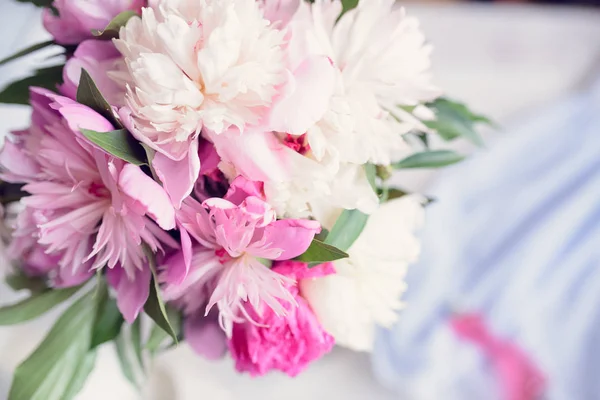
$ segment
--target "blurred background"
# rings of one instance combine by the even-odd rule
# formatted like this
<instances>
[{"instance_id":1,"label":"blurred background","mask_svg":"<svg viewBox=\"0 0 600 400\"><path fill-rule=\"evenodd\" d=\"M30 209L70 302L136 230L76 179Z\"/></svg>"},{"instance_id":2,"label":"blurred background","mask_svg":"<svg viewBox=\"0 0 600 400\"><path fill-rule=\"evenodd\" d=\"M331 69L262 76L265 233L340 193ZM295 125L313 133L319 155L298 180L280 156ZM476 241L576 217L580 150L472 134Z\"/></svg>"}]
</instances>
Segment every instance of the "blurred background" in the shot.
<instances>
[{"instance_id":1,"label":"blurred background","mask_svg":"<svg viewBox=\"0 0 600 400\"><path fill-rule=\"evenodd\" d=\"M409 14L420 17L424 31L435 47L433 67L436 82L452 98L466 102L474 110L492 117L498 128L485 131L486 148L475 150L465 143L454 143L456 148L473 154L467 162L444 171L404 172L393 179L401 186L429 194L439 199L428 207L421 261L410 269L406 307L395 329L380 332L375 354L362 354L336 349L295 380L275 374L257 380L235 374L231 359L213 363L197 358L185 344L157 358L149 374L150 387L140 394L122 378L113 348L103 347L96 370L78 399L85 400L112 398L121 400L240 399L290 399L523 400L552 399L577 400L600 399L600 381L594 376L600 367L600 160L600 16L599 1L428 1L403 2ZM6 398L13 369L39 342L60 309L38 320L16 327L0 329L0 399ZM10 0L2 0L0 19L0 59L17 50L46 39L36 8ZM0 68L0 86L23 75L46 60L42 53ZM1 106L0 111L0 133L27 125L27 108ZM0 285L0 303L12 301L16 296Z\"/></svg>"}]
</instances>

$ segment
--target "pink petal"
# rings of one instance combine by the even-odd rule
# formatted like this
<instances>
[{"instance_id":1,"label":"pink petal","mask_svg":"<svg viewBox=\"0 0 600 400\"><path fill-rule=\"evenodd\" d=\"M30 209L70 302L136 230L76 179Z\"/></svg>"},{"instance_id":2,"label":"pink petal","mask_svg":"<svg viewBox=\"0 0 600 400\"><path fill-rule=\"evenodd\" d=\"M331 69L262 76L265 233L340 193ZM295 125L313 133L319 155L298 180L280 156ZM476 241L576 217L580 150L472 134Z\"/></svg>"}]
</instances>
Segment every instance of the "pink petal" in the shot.
<instances>
[{"instance_id":1,"label":"pink petal","mask_svg":"<svg viewBox=\"0 0 600 400\"><path fill-rule=\"evenodd\" d=\"M110 104L114 104L124 98L124 93L122 88L106 74L106 67L120 56L113 43L109 41L91 40L86 40L79 44L73 56L67 61L63 70L63 84L58 86L60 93L70 98L75 99L82 69L85 69L90 75L100 91Z\"/></svg>"},{"instance_id":2,"label":"pink petal","mask_svg":"<svg viewBox=\"0 0 600 400\"><path fill-rule=\"evenodd\" d=\"M35 177L40 172L39 167L32 157L24 154L19 146L6 139L0 154L0 163L5 171L11 171L3 173L2 178L7 181L17 182L21 182L25 179Z\"/></svg>"},{"instance_id":3,"label":"pink petal","mask_svg":"<svg viewBox=\"0 0 600 400\"><path fill-rule=\"evenodd\" d=\"M190 317L185 320L184 325L184 334L186 342L199 354L210 360L217 360L223 357L227 349L227 343L225 334L216 321L210 317Z\"/></svg>"},{"instance_id":4,"label":"pink petal","mask_svg":"<svg viewBox=\"0 0 600 400\"><path fill-rule=\"evenodd\" d=\"M160 280L161 283L165 283L171 285L179 285L184 282L188 274L190 266L189 260L186 260L186 255L184 251L180 251L170 256L162 263L165 267L161 267Z\"/></svg>"},{"instance_id":5,"label":"pink petal","mask_svg":"<svg viewBox=\"0 0 600 400\"><path fill-rule=\"evenodd\" d=\"M200 175L208 174L214 170L216 170L220 161L220 158L213 144L205 139L200 139L199 145L199 149L198 153L201 162Z\"/></svg>"},{"instance_id":6,"label":"pink petal","mask_svg":"<svg viewBox=\"0 0 600 400\"><path fill-rule=\"evenodd\" d=\"M169 195L172 203L178 209L181 207L182 201L189 196L199 175L200 167L200 159L198 155L198 140L195 140L190 143L190 147L187 155L181 161L176 161L159 152L155 154L152 164L157 175L163 184L164 188Z\"/></svg>"},{"instance_id":7,"label":"pink petal","mask_svg":"<svg viewBox=\"0 0 600 400\"><path fill-rule=\"evenodd\" d=\"M335 274L336 272L334 265L330 262L324 263L308 269L308 265L309 264L297 261L287 260L275 263L272 269L273 271L285 276L292 278L298 281L304 279L317 278Z\"/></svg>"},{"instance_id":8,"label":"pink petal","mask_svg":"<svg viewBox=\"0 0 600 400\"><path fill-rule=\"evenodd\" d=\"M213 133L207 132L213 142L218 153L224 163L233 166L238 173L253 181L287 181L292 173L290 155L293 151L281 143L276 136L257 127L256 129L246 129L242 135L238 130L232 129L217 135Z\"/></svg>"},{"instance_id":9,"label":"pink petal","mask_svg":"<svg viewBox=\"0 0 600 400\"><path fill-rule=\"evenodd\" d=\"M260 243L256 243L257 247L250 246L248 250L251 254L257 257L262 257L262 254L268 254L270 249L278 249L282 250L281 255L275 260L288 260L298 256L305 252L310 245L315 235L321 231L321 227L318 221L291 219L285 219L273 222L264 229L264 233Z\"/></svg>"},{"instance_id":10,"label":"pink petal","mask_svg":"<svg viewBox=\"0 0 600 400\"><path fill-rule=\"evenodd\" d=\"M304 60L294 72L293 77L283 91L290 93L273 105L268 126L274 131L288 133L294 135L301 135L322 118L329 107L330 100L334 92L336 76L335 69L330 59L325 56L313 56Z\"/></svg>"},{"instance_id":11,"label":"pink petal","mask_svg":"<svg viewBox=\"0 0 600 400\"><path fill-rule=\"evenodd\" d=\"M141 270L137 270L133 280L129 279L125 273L124 269L119 265L114 268L106 270L107 281L116 289L117 305L125 320L129 323L133 323L139 314L148 298L151 279L151 274L150 270L147 266Z\"/></svg>"},{"instance_id":12,"label":"pink petal","mask_svg":"<svg viewBox=\"0 0 600 400\"><path fill-rule=\"evenodd\" d=\"M230 187L224 198L237 205L241 204L247 197L251 196L259 198L264 200L265 197L263 188L265 183L259 182L251 181L242 176L239 176L231 182Z\"/></svg>"},{"instance_id":13,"label":"pink petal","mask_svg":"<svg viewBox=\"0 0 600 400\"><path fill-rule=\"evenodd\" d=\"M93 276L95 272L89 268L89 264L81 266L78 270L74 272L69 268L59 268L57 276L53 278L52 286L58 288L64 288L77 286L85 282Z\"/></svg>"},{"instance_id":14,"label":"pink petal","mask_svg":"<svg viewBox=\"0 0 600 400\"><path fill-rule=\"evenodd\" d=\"M159 226L165 230L169 230L175 228L175 211L168 196L162 187L150 177L143 172L139 167L131 164L126 164L123 168L119 176L118 184L121 191L137 203L142 205L144 210L157 222Z\"/></svg>"}]
</instances>

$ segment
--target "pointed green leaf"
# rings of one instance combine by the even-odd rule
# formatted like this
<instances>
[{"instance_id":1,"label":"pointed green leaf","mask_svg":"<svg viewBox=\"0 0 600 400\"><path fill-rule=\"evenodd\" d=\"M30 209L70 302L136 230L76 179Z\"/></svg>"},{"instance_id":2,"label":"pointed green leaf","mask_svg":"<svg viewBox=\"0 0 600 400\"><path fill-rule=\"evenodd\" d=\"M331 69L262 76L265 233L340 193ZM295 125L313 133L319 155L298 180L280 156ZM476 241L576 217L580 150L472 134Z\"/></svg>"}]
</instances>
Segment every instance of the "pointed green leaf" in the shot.
<instances>
[{"instance_id":1,"label":"pointed green leaf","mask_svg":"<svg viewBox=\"0 0 600 400\"><path fill-rule=\"evenodd\" d=\"M374 192L377 192L377 186L376 182L377 174L377 169L376 165L369 163L368 163L364 165L365 172L368 180Z\"/></svg>"},{"instance_id":2,"label":"pointed green leaf","mask_svg":"<svg viewBox=\"0 0 600 400\"><path fill-rule=\"evenodd\" d=\"M156 324L153 324L150 334L147 341L144 346L145 349L149 351L151 355L155 354L159 350L161 345L165 342L166 339L170 337L164 330ZM180 327L181 323L181 316L179 312L172 307L166 306L169 321L170 321L177 331L181 331Z\"/></svg>"},{"instance_id":3,"label":"pointed green leaf","mask_svg":"<svg viewBox=\"0 0 600 400\"><path fill-rule=\"evenodd\" d=\"M139 388L139 385L136 379L134 371L133 366L128 355L127 347L123 333L114 340L115 348L119 362L122 372L125 377L134 387Z\"/></svg>"},{"instance_id":4,"label":"pointed green leaf","mask_svg":"<svg viewBox=\"0 0 600 400\"><path fill-rule=\"evenodd\" d=\"M474 127L478 123L492 124L487 117L473 113L467 106L461 103L444 98L440 98L427 105L436 113L436 120L424 122L428 127L435 130L442 139L449 141L461 137L463 137L480 147L484 145L483 140Z\"/></svg>"},{"instance_id":5,"label":"pointed green leaf","mask_svg":"<svg viewBox=\"0 0 600 400\"><path fill-rule=\"evenodd\" d=\"M81 286L70 288L49 290L32 296L18 303L0 308L0 326L11 325L21 323L35 318L43 314L66 300L79 290Z\"/></svg>"},{"instance_id":6,"label":"pointed green leaf","mask_svg":"<svg viewBox=\"0 0 600 400\"><path fill-rule=\"evenodd\" d=\"M75 374L72 378L61 400L71 400L75 399L76 395L82 390L89 376L93 370L95 366L97 355L96 349L88 351L88 352L80 363L77 369Z\"/></svg>"},{"instance_id":7,"label":"pointed green leaf","mask_svg":"<svg viewBox=\"0 0 600 400\"><path fill-rule=\"evenodd\" d=\"M120 333L124 320L118 308L114 299L108 299L100 306L98 316L94 324L91 347L94 348L104 343L115 339Z\"/></svg>"},{"instance_id":8,"label":"pointed green leaf","mask_svg":"<svg viewBox=\"0 0 600 400\"><path fill-rule=\"evenodd\" d=\"M357 7L359 0L342 0L342 4L343 8L341 13L339 17L338 16L338 21L346 12Z\"/></svg>"},{"instance_id":9,"label":"pointed green leaf","mask_svg":"<svg viewBox=\"0 0 600 400\"><path fill-rule=\"evenodd\" d=\"M119 32L121 27L125 26L130 19L134 17L140 17L135 11L128 10L122 12L112 19L106 27L102 30L92 30L92 34L98 39L106 40L110 40L119 37Z\"/></svg>"},{"instance_id":10,"label":"pointed green leaf","mask_svg":"<svg viewBox=\"0 0 600 400\"><path fill-rule=\"evenodd\" d=\"M138 362L143 370L144 362L142 352L141 326L141 318L137 318L131 326L131 340L134 353Z\"/></svg>"},{"instance_id":11,"label":"pointed green leaf","mask_svg":"<svg viewBox=\"0 0 600 400\"><path fill-rule=\"evenodd\" d=\"M320 241L314 238L309 247L302 255L298 257L298 260L304 262L315 265L323 263L337 260L347 258L348 254L333 246Z\"/></svg>"},{"instance_id":12,"label":"pointed green leaf","mask_svg":"<svg viewBox=\"0 0 600 400\"><path fill-rule=\"evenodd\" d=\"M9 104L14 104L29 105L29 88L34 86L44 88L55 91L58 84L62 82L62 73L63 65L58 65L60 66L48 67L35 71L34 75L11 83L0 91L0 103Z\"/></svg>"},{"instance_id":13,"label":"pointed green leaf","mask_svg":"<svg viewBox=\"0 0 600 400\"><path fill-rule=\"evenodd\" d=\"M144 310L149 317L167 333L171 336L176 343L178 342L177 333L174 329L169 319L165 305L160 295L160 288L157 281L155 259L150 249L144 246L145 251L152 274L152 278L149 297L144 306Z\"/></svg>"},{"instance_id":14,"label":"pointed green leaf","mask_svg":"<svg viewBox=\"0 0 600 400\"><path fill-rule=\"evenodd\" d=\"M110 122L112 123L115 128L123 128L122 124L115 117L111 106L103 96L89 74L85 69L82 68L76 96L76 101L89 107L103 116Z\"/></svg>"},{"instance_id":15,"label":"pointed green leaf","mask_svg":"<svg viewBox=\"0 0 600 400\"><path fill-rule=\"evenodd\" d=\"M20 51L4 59L0 60L0 66L32 53L39 50L44 48L55 44L54 40L50 40L44 42L35 44Z\"/></svg>"},{"instance_id":16,"label":"pointed green leaf","mask_svg":"<svg viewBox=\"0 0 600 400\"><path fill-rule=\"evenodd\" d=\"M96 304L91 293L87 293L77 301L60 317L38 348L22 363L16 369L11 386L8 400L62 400L65 394L71 391L71 383L75 380L79 380L78 371L84 363L85 358L89 351L91 340L91 332L96 313L95 310Z\"/></svg>"},{"instance_id":17,"label":"pointed green leaf","mask_svg":"<svg viewBox=\"0 0 600 400\"><path fill-rule=\"evenodd\" d=\"M121 129L108 132L101 132L85 129L80 129L81 133L92 142L110 154L118 158L138 166L148 164L144 156L144 150L133 138L126 129Z\"/></svg>"},{"instance_id":18,"label":"pointed green leaf","mask_svg":"<svg viewBox=\"0 0 600 400\"><path fill-rule=\"evenodd\" d=\"M368 220L368 216L358 210L344 210L337 220L331 231L327 237L325 243L333 246L343 251L347 251L352 245L362 232Z\"/></svg>"},{"instance_id":19,"label":"pointed green leaf","mask_svg":"<svg viewBox=\"0 0 600 400\"><path fill-rule=\"evenodd\" d=\"M414 154L397 163L393 164L394 168L399 169L430 168L438 168L443 167L457 163L463 160L465 157L451 150L437 150L433 151L427 151Z\"/></svg>"}]
</instances>

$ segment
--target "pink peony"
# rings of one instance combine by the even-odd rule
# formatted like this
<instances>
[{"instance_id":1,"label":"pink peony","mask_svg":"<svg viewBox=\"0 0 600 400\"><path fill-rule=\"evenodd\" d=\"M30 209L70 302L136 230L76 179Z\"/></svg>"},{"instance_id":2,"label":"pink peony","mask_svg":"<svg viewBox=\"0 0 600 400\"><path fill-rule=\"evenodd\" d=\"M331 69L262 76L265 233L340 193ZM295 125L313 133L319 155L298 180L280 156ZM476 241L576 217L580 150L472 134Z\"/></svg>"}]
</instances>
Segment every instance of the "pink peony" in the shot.
<instances>
[{"instance_id":1,"label":"pink peony","mask_svg":"<svg viewBox=\"0 0 600 400\"><path fill-rule=\"evenodd\" d=\"M244 303L248 302L256 307L264 302L276 315L285 315L287 311L279 299L295 305L295 300L287 288L293 284L293 280L270 269L261 263L260 259L275 260L288 260L302 254L309 246L315 234L320 231L320 225L317 221L286 219L277 221L272 207L262 199L262 185L238 177L232 184L225 198L211 198L201 204L191 198L187 198L177 216L182 229L182 244L188 232L199 243L194 248L184 245L181 253L166 261L160 278L164 284L164 295L167 300L178 300L189 314L202 307L206 307L206 314L215 304L219 311L219 322L224 331L230 336L233 322L241 322L250 316L245 313Z\"/></svg>"},{"instance_id":2,"label":"pink peony","mask_svg":"<svg viewBox=\"0 0 600 400\"><path fill-rule=\"evenodd\" d=\"M256 310L250 306L246 306L247 312L256 323L247 322L234 324L232 336L228 343L232 356L236 363L237 370L241 372L248 372L253 376L261 376L272 370L279 370L293 377L297 375L305 369L309 363L319 358L330 351L334 344L334 338L325 331L310 308L306 301L299 292L297 285L291 285L287 288L293 296L297 305L284 301L280 302L286 309L288 313L284 316L278 315L269 307L262 302ZM273 271L296 280L310 278L321 277L335 272L331 263L323 264L311 269L304 263L290 261L277 264Z\"/></svg>"},{"instance_id":3,"label":"pink peony","mask_svg":"<svg viewBox=\"0 0 600 400\"><path fill-rule=\"evenodd\" d=\"M162 249L162 243L178 246L164 230L174 229L175 225L175 214L167 195L161 187L138 167L111 156L93 145L78 130L83 127L101 132L114 129L106 119L87 107L43 89L35 88L31 92L31 103L33 108L32 125L27 131L17 133L14 141L7 141L0 154L1 178L9 182L24 183L23 190L30 194L20 201L25 207L17 219L12 246L14 256L25 255L38 250L37 246L43 247L45 253L56 257L57 267L48 274L56 276L58 285L67 285L76 278L90 276L94 270L107 266L111 269L119 269L124 276L120 281L128 281L130 285L126 287L114 278L115 285L125 287L117 290L122 312L128 321L134 320L144 300L136 294L148 289L150 279L142 246L144 242L154 253ZM131 285L139 287L139 292L132 290Z\"/></svg>"},{"instance_id":4,"label":"pink peony","mask_svg":"<svg viewBox=\"0 0 600 400\"><path fill-rule=\"evenodd\" d=\"M91 31L95 29L100 30L104 29L112 19L122 12L128 10L133 10L139 12L146 2L145 0L54 0L53 6L59 14L57 15L50 9L45 10L43 17L44 26L59 44L77 44L84 40L92 37Z\"/></svg>"},{"instance_id":5,"label":"pink peony","mask_svg":"<svg viewBox=\"0 0 600 400\"><path fill-rule=\"evenodd\" d=\"M111 42L95 40L87 40L79 44L73 56L67 61L63 71L63 79L64 83L59 87L60 93L72 99L76 99L77 89L79 82L82 68L87 71L109 104L116 106L123 105L125 93L124 85L120 85L109 76L107 71L118 71L123 63L120 54Z\"/></svg>"}]
</instances>

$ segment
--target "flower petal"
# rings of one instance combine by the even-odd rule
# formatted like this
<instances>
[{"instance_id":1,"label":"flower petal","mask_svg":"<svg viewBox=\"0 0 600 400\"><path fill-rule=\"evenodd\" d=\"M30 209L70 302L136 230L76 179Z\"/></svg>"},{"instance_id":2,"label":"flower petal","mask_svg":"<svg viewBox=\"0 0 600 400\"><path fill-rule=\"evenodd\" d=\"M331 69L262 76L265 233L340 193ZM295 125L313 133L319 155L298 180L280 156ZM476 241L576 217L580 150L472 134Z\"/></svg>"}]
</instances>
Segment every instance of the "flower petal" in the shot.
<instances>
[{"instance_id":1,"label":"flower petal","mask_svg":"<svg viewBox=\"0 0 600 400\"><path fill-rule=\"evenodd\" d=\"M138 167L131 164L126 164L123 168L120 174L118 183L120 190L137 203L141 204L146 213L152 217L157 222L159 226L165 230L169 230L175 228L175 211L167 194L161 186Z\"/></svg>"},{"instance_id":2,"label":"flower petal","mask_svg":"<svg viewBox=\"0 0 600 400\"><path fill-rule=\"evenodd\" d=\"M334 92L336 76L335 68L331 60L325 56L312 56L303 61L296 70L287 87L282 91L291 93L274 104L271 110L269 126L273 131L288 133L294 135L302 135L312 126L321 119L328 109L330 100Z\"/></svg>"},{"instance_id":3,"label":"flower petal","mask_svg":"<svg viewBox=\"0 0 600 400\"><path fill-rule=\"evenodd\" d=\"M22 182L34 177L40 172L39 166L37 164L30 156L24 153L20 147L9 140L5 140L4 145L0 153L0 164L6 172L2 172L2 179L9 182Z\"/></svg>"},{"instance_id":4,"label":"flower petal","mask_svg":"<svg viewBox=\"0 0 600 400\"><path fill-rule=\"evenodd\" d=\"M151 278L151 273L148 267L136 271L135 279L129 279L125 273L124 269L119 265L114 268L106 270L107 281L116 289L117 305L125 320L129 323L134 322L148 298Z\"/></svg>"},{"instance_id":5,"label":"flower petal","mask_svg":"<svg viewBox=\"0 0 600 400\"><path fill-rule=\"evenodd\" d=\"M283 252L275 260L288 260L298 256L305 252L310 245L315 235L322 231L319 222L310 220L290 219L285 219L276 221L267 226L264 231L263 237L257 247L249 248L248 251L259 258L264 251L265 255L271 249L279 249Z\"/></svg>"},{"instance_id":6,"label":"flower petal","mask_svg":"<svg viewBox=\"0 0 600 400\"><path fill-rule=\"evenodd\" d=\"M217 360L223 357L227 349L227 343L225 334L216 321L208 317L201 317L188 317L184 323L184 334L186 341L192 348L195 352L210 360Z\"/></svg>"},{"instance_id":7,"label":"flower petal","mask_svg":"<svg viewBox=\"0 0 600 400\"><path fill-rule=\"evenodd\" d=\"M200 159L198 155L198 140L195 140L190 143L190 147L187 155L181 161L176 161L159 152L155 154L152 164L155 170L157 175L163 184L164 188L169 195L174 206L179 209L183 200L190 195L192 191L200 170Z\"/></svg>"}]
</instances>

